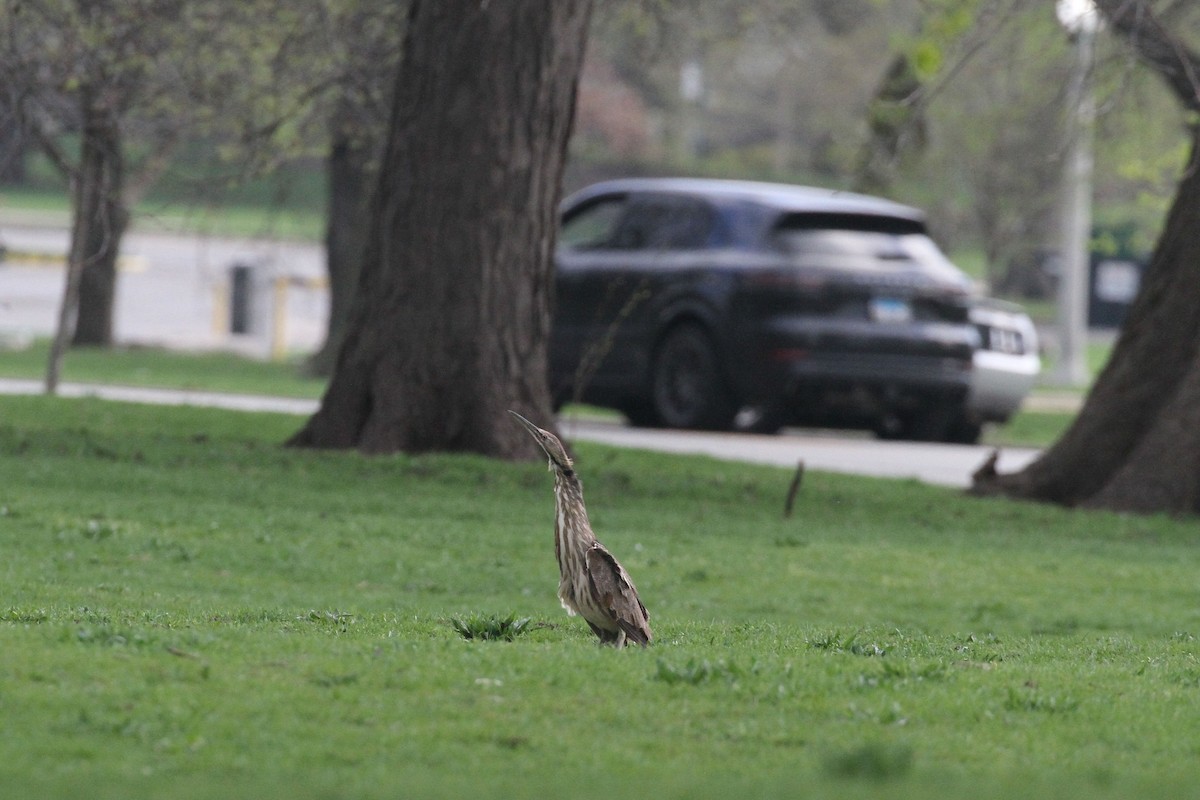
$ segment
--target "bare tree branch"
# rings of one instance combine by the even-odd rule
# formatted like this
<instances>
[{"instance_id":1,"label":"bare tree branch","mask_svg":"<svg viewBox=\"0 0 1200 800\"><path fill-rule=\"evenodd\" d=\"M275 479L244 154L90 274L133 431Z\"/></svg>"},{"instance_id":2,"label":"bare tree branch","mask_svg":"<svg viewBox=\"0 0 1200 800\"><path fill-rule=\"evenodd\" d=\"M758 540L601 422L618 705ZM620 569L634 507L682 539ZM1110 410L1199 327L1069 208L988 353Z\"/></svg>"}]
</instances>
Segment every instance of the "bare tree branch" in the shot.
<instances>
[{"instance_id":1,"label":"bare tree branch","mask_svg":"<svg viewBox=\"0 0 1200 800\"><path fill-rule=\"evenodd\" d=\"M38 147L65 179L73 180L77 173L77 166L59 144L54 136L50 134L33 114L26 113L23 105L19 112L22 117L21 121Z\"/></svg>"},{"instance_id":2,"label":"bare tree branch","mask_svg":"<svg viewBox=\"0 0 1200 800\"><path fill-rule=\"evenodd\" d=\"M1156 15L1148 0L1094 0L1097 7L1114 30L1133 48L1137 55L1160 75L1188 110L1200 112L1200 57L1167 29Z\"/></svg>"},{"instance_id":3,"label":"bare tree branch","mask_svg":"<svg viewBox=\"0 0 1200 800\"><path fill-rule=\"evenodd\" d=\"M183 132L182 128L175 128L167 131L156 140L149 155L144 158L138 172L126 185L124 201L130 207L135 206L144 196L158 179L170 167L170 159L182 138Z\"/></svg>"}]
</instances>

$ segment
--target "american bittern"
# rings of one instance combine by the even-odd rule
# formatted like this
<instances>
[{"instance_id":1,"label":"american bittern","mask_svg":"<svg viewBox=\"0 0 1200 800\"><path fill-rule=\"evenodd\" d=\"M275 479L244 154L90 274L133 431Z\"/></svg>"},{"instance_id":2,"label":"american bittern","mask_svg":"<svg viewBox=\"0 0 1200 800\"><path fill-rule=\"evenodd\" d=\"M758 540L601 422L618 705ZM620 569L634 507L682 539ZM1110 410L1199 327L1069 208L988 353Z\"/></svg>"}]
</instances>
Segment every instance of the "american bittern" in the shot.
<instances>
[{"instance_id":1,"label":"american bittern","mask_svg":"<svg viewBox=\"0 0 1200 800\"><path fill-rule=\"evenodd\" d=\"M538 427L517 413L509 411L529 432L547 456L549 469L555 473L555 553L560 569L559 599L569 615L580 614L603 643L623 647L627 640L645 646L652 638L647 613L628 574L613 555L594 537L583 500L582 488L571 459L556 436Z\"/></svg>"}]
</instances>

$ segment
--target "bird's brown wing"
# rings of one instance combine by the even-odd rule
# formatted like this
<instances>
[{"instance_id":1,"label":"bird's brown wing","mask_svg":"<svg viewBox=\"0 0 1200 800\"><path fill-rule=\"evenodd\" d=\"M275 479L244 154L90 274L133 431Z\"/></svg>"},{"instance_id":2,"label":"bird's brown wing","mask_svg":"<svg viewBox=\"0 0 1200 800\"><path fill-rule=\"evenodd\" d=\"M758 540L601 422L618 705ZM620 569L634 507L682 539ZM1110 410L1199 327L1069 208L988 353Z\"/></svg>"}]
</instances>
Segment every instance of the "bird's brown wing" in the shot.
<instances>
[{"instance_id":1,"label":"bird's brown wing","mask_svg":"<svg viewBox=\"0 0 1200 800\"><path fill-rule=\"evenodd\" d=\"M636 589L628 575L616 559L603 545L596 543L586 551L585 558L591 592L596 603L605 610L625 633L628 639L641 645L647 645L653 636L648 622L649 616L637 593Z\"/></svg>"}]
</instances>

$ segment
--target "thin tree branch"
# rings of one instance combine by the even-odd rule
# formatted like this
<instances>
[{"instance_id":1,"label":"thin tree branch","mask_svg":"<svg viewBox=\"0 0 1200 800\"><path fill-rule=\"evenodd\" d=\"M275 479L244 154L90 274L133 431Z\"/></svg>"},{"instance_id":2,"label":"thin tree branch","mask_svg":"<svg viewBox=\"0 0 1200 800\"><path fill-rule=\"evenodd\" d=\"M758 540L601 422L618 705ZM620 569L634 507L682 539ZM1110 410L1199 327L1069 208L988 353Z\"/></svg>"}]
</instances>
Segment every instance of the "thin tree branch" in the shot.
<instances>
[{"instance_id":1,"label":"thin tree branch","mask_svg":"<svg viewBox=\"0 0 1200 800\"><path fill-rule=\"evenodd\" d=\"M39 122L30 115L25 114L23 120L29 133L36 144L63 176L69 180L73 180L77 177L78 167Z\"/></svg>"},{"instance_id":2,"label":"thin tree branch","mask_svg":"<svg viewBox=\"0 0 1200 800\"><path fill-rule=\"evenodd\" d=\"M122 202L129 208L134 207L145 195L163 173L169 168L171 156L180 142L183 132L183 128L173 128L156 141L149 155L143 159L136 175L127 182Z\"/></svg>"},{"instance_id":3,"label":"thin tree branch","mask_svg":"<svg viewBox=\"0 0 1200 800\"><path fill-rule=\"evenodd\" d=\"M1133 49L1141 60L1157 71L1184 106L1191 111L1200 112L1200 57L1168 30L1157 17L1147 0L1095 0L1096 5L1109 24Z\"/></svg>"}]
</instances>

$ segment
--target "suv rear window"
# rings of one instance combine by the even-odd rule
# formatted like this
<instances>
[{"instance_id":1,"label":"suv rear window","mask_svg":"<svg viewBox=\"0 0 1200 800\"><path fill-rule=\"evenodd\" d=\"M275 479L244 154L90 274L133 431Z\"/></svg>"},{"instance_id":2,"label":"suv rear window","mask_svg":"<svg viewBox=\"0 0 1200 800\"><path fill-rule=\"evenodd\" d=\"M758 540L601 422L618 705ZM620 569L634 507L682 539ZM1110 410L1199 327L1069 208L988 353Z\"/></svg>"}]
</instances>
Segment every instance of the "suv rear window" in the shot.
<instances>
[{"instance_id":1,"label":"suv rear window","mask_svg":"<svg viewBox=\"0 0 1200 800\"><path fill-rule=\"evenodd\" d=\"M919 221L895 217L834 214L794 214L785 216L777 223L770 236L773 245L794 258L799 265L856 271L884 272L916 270L932 276L959 281L963 280L962 274L948 259L928 235L923 224Z\"/></svg>"}]
</instances>

